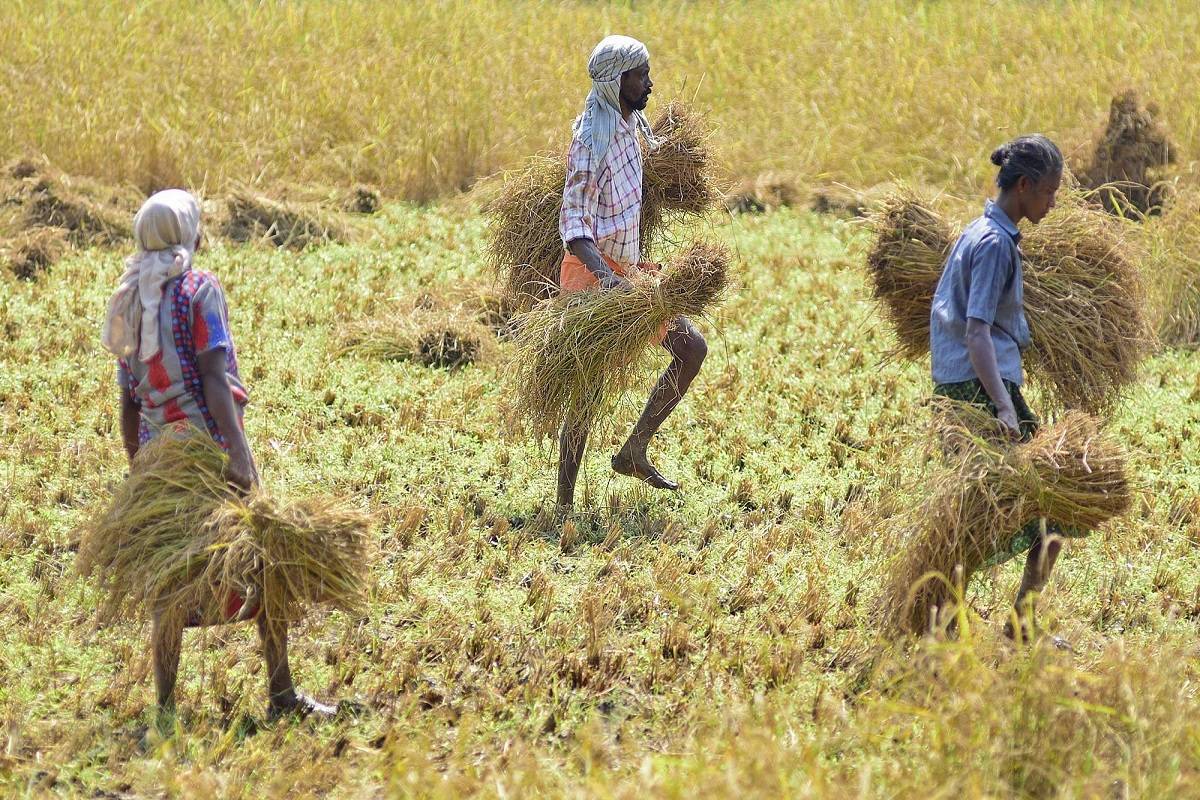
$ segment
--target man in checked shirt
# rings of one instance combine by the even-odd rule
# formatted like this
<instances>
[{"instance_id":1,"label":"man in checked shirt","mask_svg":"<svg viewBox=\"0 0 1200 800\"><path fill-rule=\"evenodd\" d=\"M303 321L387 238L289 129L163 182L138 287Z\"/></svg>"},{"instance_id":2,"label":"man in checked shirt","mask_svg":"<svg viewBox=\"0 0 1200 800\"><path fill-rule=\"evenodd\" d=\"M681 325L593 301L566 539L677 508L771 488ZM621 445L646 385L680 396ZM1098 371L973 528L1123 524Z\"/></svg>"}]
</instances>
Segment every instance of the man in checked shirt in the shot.
<instances>
[{"instance_id":1,"label":"man in checked shirt","mask_svg":"<svg viewBox=\"0 0 1200 800\"><path fill-rule=\"evenodd\" d=\"M639 131L651 148L657 143L644 113L652 87L648 50L641 42L626 36L608 36L594 48L588 66L593 85L583 113L574 124L559 230L566 250L561 266L560 287L565 293L598 286L605 290L621 290L629 286L628 277L636 271L656 271L658 266L640 262L639 237L643 173ZM614 471L643 481L656 489L677 490L678 484L662 475L648 460L647 444L680 401L706 358L707 343L691 322L682 316L660 330L657 340L671 356L671 364L657 382L628 439L611 461ZM567 419L561 432L557 498L560 513L572 508L576 482L586 443L588 421Z\"/></svg>"}]
</instances>

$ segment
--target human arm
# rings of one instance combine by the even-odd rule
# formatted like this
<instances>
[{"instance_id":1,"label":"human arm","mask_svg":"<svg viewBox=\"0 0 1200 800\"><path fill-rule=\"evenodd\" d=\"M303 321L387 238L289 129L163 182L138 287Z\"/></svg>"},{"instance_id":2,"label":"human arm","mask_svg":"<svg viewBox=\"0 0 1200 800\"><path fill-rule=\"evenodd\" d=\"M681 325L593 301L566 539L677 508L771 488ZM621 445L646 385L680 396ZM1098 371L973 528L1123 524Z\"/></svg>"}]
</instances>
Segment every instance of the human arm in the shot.
<instances>
[{"instance_id":1,"label":"human arm","mask_svg":"<svg viewBox=\"0 0 1200 800\"><path fill-rule=\"evenodd\" d=\"M228 470L230 481L243 489L248 489L258 482L258 476L251 452L239 419L236 405L226 372L226 352L218 347L199 354L198 363L204 397L209 411L227 445L230 460Z\"/></svg>"},{"instance_id":2,"label":"human arm","mask_svg":"<svg viewBox=\"0 0 1200 800\"><path fill-rule=\"evenodd\" d=\"M140 407L128 389L123 386L120 389L120 425L123 445L131 465L139 449L139 437L138 433L140 418Z\"/></svg>"},{"instance_id":3,"label":"human arm","mask_svg":"<svg viewBox=\"0 0 1200 800\"><path fill-rule=\"evenodd\" d=\"M969 359L977 377L997 410L997 416L1007 429L1010 436L1018 439L1020 435L1019 424L1013 403L1000 375L991 333L991 325L977 318L967 318L966 345Z\"/></svg>"},{"instance_id":4,"label":"human arm","mask_svg":"<svg viewBox=\"0 0 1200 800\"><path fill-rule=\"evenodd\" d=\"M627 286L628 282L614 272L603 257L595 241L595 218L599 197L599 187L597 181L598 168L588 147L577 138L572 143L568 156L567 171L560 217L560 235L567 250L581 261L598 279L602 288L608 289Z\"/></svg>"}]
</instances>

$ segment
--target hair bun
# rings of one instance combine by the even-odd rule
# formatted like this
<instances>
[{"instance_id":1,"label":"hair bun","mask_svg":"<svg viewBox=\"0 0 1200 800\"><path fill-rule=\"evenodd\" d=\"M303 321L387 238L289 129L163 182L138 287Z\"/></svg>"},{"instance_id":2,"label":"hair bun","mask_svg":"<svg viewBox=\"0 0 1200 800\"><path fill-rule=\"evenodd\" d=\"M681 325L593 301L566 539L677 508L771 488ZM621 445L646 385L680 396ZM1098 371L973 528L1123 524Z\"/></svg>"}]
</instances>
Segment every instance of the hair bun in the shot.
<instances>
[{"instance_id":1,"label":"hair bun","mask_svg":"<svg viewBox=\"0 0 1200 800\"><path fill-rule=\"evenodd\" d=\"M1010 146L1006 144L995 149L991 154L990 159L993 164L997 166L1003 166L1010 153Z\"/></svg>"}]
</instances>

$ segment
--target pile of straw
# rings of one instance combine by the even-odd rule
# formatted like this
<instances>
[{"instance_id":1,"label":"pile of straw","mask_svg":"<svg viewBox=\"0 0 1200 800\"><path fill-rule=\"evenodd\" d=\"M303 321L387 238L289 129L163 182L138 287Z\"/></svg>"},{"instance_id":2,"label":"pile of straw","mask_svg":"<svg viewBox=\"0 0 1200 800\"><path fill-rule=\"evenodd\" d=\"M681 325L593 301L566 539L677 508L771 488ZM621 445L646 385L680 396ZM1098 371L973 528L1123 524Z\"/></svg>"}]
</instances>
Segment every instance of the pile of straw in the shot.
<instances>
[{"instance_id":1,"label":"pile of straw","mask_svg":"<svg viewBox=\"0 0 1200 800\"><path fill-rule=\"evenodd\" d=\"M1023 359L1031 376L1042 388L1050 407L1079 409L1092 413L1103 413L1135 379L1141 362L1155 342L1148 322L1144 288L1134 251L1126 232L1127 223L1092 209L1081 195L1068 193L1050 215L1022 238L1025 307L1033 342ZM956 234L943 219L906 189L886 197L870 220L877 240L866 258L874 294L895 329L899 344L897 355L916 359L928 353L930 312L933 294Z\"/></svg>"},{"instance_id":2,"label":"pile of straw","mask_svg":"<svg viewBox=\"0 0 1200 800\"><path fill-rule=\"evenodd\" d=\"M958 593L952 586L960 579L962 588L992 554L1006 550L1024 525L1041 517L1075 531L1085 532L1126 511L1131 501L1124 449L1099 429L1095 419L1081 412L1067 412L1059 422L1040 431L1029 443L1013 446L1002 442L996 421L980 410L954 403L952 412L938 414L942 442L949 457L946 465L932 477L927 499L916 508L890 549L900 555L886 579L880 601L886 629L893 634L925 632L935 616L944 619Z\"/></svg>"},{"instance_id":3,"label":"pile of straw","mask_svg":"<svg viewBox=\"0 0 1200 800\"><path fill-rule=\"evenodd\" d=\"M476 316L460 306L446 308L436 303L401 304L377 316L349 323L339 333L335 355L352 354L367 358L386 360L413 360L429 367L454 369L487 359L494 355L496 348L494 333Z\"/></svg>"},{"instance_id":4,"label":"pile of straw","mask_svg":"<svg viewBox=\"0 0 1200 800\"><path fill-rule=\"evenodd\" d=\"M35 227L27 230L8 242L5 247L11 272L19 279L32 280L61 258L68 246L67 233L63 229L55 227Z\"/></svg>"},{"instance_id":5,"label":"pile of straw","mask_svg":"<svg viewBox=\"0 0 1200 800\"><path fill-rule=\"evenodd\" d=\"M640 358L662 325L682 315L699 316L720 299L728 284L728 254L723 248L701 243L692 245L657 276L641 275L628 291L586 290L549 299L515 320L517 350L513 375L515 410L535 438L556 436L567 416L588 427L612 404L640 373Z\"/></svg>"},{"instance_id":6,"label":"pile of straw","mask_svg":"<svg viewBox=\"0 0 1200 800\"><path fill-rule=\"evenodd\" d=\"M487 258L505 290L523 311L556 292L563 249L558 230L566 172L564 153L532 157L525 169L508 179L497 197L486 207L492 222ZM644 258L664 236L664 226L679 219L706 213L717 197L711 157L706 142L707 133L701 120L679 102L672 102L652 124L661 146L645 155L640 246Z\"/></svg>"},{"instance_id":7,"label":"pile of straw","mask_svg":"<svg viewBox=\"0 0 1200 800\"><path fill-rule=\"evenodd\" d=\"M321 499L285 505L258 488L243 497L224 480L225 455L208 436L194 435L180 438L164 434L139 452L128 479L117 491L109 508L84 526L76 567L83 575L93 575L107 595L100 610L102 619L137 618L147 610L187 615L199 612L209 621L217 621L231 592L258 597L269 619L298 620L306 607L320 603L358 614L366 600L365 574L370 527L366 516Z\"/></svg>"},{"instance_id":8,"label":"pile of straw","mask_svg":"<svg viewBox=\"0 0 1200 800\"><path fill-rule=\"evenodd\" d=\"M1133 211L1135 215L1159 213L1169 195L1169 185L1160 181L1162 169L1175 162L1176 153L1160 120L1158 108L1154 104L1143 105L1136 91L1128 90L1112 98L1107 126L1098 137L1091 162L1079 177L1082 185L1096 190L1094 197L1112 214L1126 215Z\"/></svg>"},{"instance_id":9,"label":"pile of straw","mask_svg":"<svg viewBox=\"0 0 1200 800\"><path fill-rule=\"evenodd\" d=\"M236 242L265 242L280 248L303 249L311 245L348 241L351 231L338 216L315 202L275 199L239 187L226 198L227 215L220 227L224 237Z\"/></svg>"}]
</instances>

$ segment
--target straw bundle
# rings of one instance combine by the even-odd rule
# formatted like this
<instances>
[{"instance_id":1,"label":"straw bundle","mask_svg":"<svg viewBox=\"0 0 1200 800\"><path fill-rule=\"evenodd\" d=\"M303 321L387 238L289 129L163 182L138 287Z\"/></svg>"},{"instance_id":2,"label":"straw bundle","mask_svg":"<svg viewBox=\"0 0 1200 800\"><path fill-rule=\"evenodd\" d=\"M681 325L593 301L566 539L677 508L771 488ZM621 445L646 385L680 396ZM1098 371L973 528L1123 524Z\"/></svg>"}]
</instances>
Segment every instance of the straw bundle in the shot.
<instances>
[{"instance_id":1,"label":"straw bundle","mask_svg":"<svg viewBox=\"0 0 1200 800\"><path fill-rule=\"evenodd\" d=\"M629 291L589 290L551 298L515 320L517 353L514 375L516 412L526 421L528 430L537 438L555 436L567 417L589 426L630 384L639 372L640 358L661 326L682 315L698 316L720 299L728 284L728 253L722 248L702 243L693 245L657 276L640 276Z\"/></svg>"},{"instance_id":2,"label":"straw bundle","mask_svg":"<svg viewBox=\"0 0 1200 800\"><path fill-rule=\"evenodd\" d=\"M303 249L311 245L349 241L351 230L338 215L324 208L319 202L276 199L239 187L227 196L227 215L220 228L225 237L236 242L250 242L263 241L280 248Z\"/></svg>"},{"instance_id":3,"label":"straw bundle","mask_svg":"<svg viewBox=\"0 0 1200 800\"><path fill-rule=\"evenodd\" d=\"M992 554L1006 550L1023 526L1040 517L1074 531L1087 531L1128 510L1130 495L1123 448L1099 430L1096 420L1081 412L1067 412L1059 422L1040 431L1029 443L1014 446L1001 442L996 421L983 411L955 403L952 412L939 414L943 445L949 457L946 465L932 477L927 499L916 508L891 548L900 555L887 578L879 604L891 633L921 633L928 629L934 609L944 613L957 593L950 586L960 568L963 587Z\"/></svg>"},{"instance_id":4,"label":"straw bundle","mask_svg":"<svg viewBox=\"0 0 1200 800\"><path fill-rule=\"evenodd\" d=\"M533 157L525 169L508 179L498 196L487 206L492 221L487 259L507 292L523 311L556 292L563 249L558 230L566 173L565 157L559 153ZM671 220L705 213L718 195L714 186L711 159L706 143L707 134L701 120L681 104L673 101L652 124L661 146L645 155L641 224L641 252L648 255L662 236L664 225Z\"/></svg>"},{"instance_id":5,"label":"straw bundle","mask_svg":"<svg viewBox=\"0 0 1200 800\"><path fill-rule=\"evenodd\" d=\"M410 308L390 309L382 315L349 323L340 332L335 355L353 354L368 358L387 360L413 360L430 367L452 369L487 359L494 354L496 348L494 334L477 316L460 307L444 308L434 304L427 305L415 304Z\"/></svg>"},{"instance_id":6,"label":"straw bundle","mask_svg":"<svg viewBox=\"0 0 1200 800\"><path fill-rule=\"evenodd\" d=\"M229 594L257 595L270 619L296 620L307 606L324 603L351 613L359 612L366 598L365 571L370 523L362 514L316 499L285 505L259 489L241 497L224 479L225 455L207 435L179 437L164 435L141 450L126 482L117 491L109 508L85 525L76 566L83 575L94 575L107 594L100 611L103 619L136 618L142 611L159 610L185 615L199 611L208 621L217 621Z\"/></svg>"},{"instance_id":7,"label":"straw bundle","mask_svg":"<svg viewBox=\"0 0 1200 800\"><path fill-rule=\"evenodd\" d=\"M1108 212L1124 216L1132 212L1136 215L1159 213L1170 194L1170 185L1160 181L1162 170L1176 161L1176 150L1159 118L1159 110L1155 104L1143 105L1135 90L1126 90L1112 99L1107 124L1097 139L1091 162L1079 177L1084 186L1096 190L1094 197Z\"/></svg>"},{"instance_id":8,"label":"straw bundle","mask_svg":"<svg viewBox=\"0 0 1200 800\"><path fill-rule=\"evenodd\" d=\"M1152 303L1155 329L1161 344L1177 347L1194 347L1200 343L1200 190L1189 187L1176 193L1161 216L1146 221L1145 228L1151 242L1151 255L1148 261L1148 283L1153 298Z\"/></svg>"},{"instance_id":9,"label":"straw bundle","mask_svg":"<svg viewBox=\"0 0 1200 800\"><path fill-rule=\"evenodd\" d=\"M1124 222L1090 208L1079 195L1067 195L1056 210L1022 238L1025 307L1033 342L1024 359L1029 371L1043 389L1051 407L1080 409L1093 413L1103 413L1135 379L1140 362L1152 347L1153 337L1146 315L1145 292L1132 247L1124 235ZM913 359L928 353L930 311L933 294L955 236L946 222L909 192L903 190L885 199L870 221L877 238L866 260L875 295L895 329L899 344L896 354Z\"/></svg>"}]
</instances>

